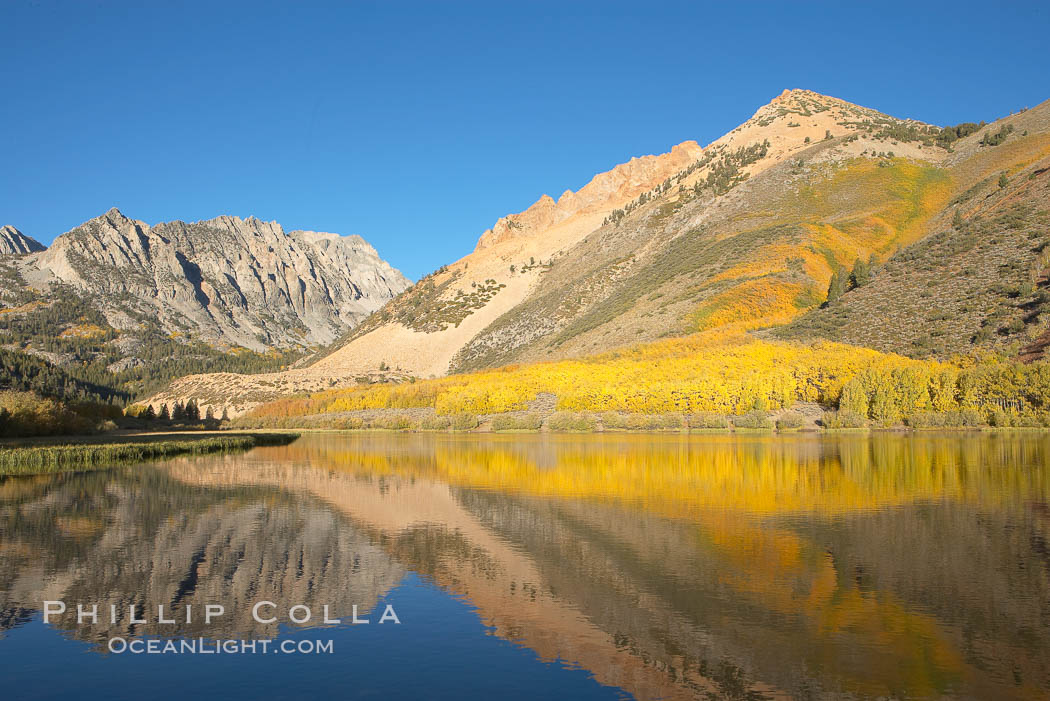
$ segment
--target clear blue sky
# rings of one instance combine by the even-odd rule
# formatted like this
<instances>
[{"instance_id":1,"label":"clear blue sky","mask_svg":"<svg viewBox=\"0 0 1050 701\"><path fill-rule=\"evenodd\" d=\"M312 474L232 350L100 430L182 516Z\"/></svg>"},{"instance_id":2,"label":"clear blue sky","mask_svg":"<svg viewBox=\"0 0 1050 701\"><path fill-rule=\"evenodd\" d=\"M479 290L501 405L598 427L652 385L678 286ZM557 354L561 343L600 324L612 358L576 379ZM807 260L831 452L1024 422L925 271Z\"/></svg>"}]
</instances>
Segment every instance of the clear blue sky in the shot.
<instances>
[{"instance_id":1,"label":"clear blue sky","mask_svg":"<svg viewBox=\"0 0 1050 701\"><path fill-rule=\"evenodd\" d=\"M523 209L545 192L556 195L633 156L661 152L688 138L706 144L737 125L784 88L809 88L900 116L941 124L994 118L1050 98L1050 14L1044 1L997 7L992 3L613 3L365 3L25 2L0 2L0 224L9 223L44 242L113 206L150 224L171 219L197 220L225 213L279 221L286 227L361 234L413 279L470 251L478 235L500 216Z\"/></svg>"}]
</instances>

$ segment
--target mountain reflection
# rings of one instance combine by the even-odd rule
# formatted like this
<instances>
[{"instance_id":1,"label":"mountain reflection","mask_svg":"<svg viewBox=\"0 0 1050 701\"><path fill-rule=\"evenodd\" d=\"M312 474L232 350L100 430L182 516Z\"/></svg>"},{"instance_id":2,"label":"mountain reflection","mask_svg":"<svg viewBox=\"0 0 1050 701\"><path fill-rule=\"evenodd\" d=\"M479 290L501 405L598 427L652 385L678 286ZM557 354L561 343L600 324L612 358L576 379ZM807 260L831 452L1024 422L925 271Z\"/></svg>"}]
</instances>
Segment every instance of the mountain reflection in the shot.
<instances>
[{"instance_id":1,"label":"mountain reflection","mask_svg":"<svg viewBox=\"0 0 1050 701\"><path fill-rule=\"evenodd\" d=\"M496 634L533 649L540 657L590 669L597 680L643 698L872 696L1042 698L1050 684L1050 440L1038 435L721 437L649 436L469 436L379 434L310 436L286 447L261 449L246 455L174 460L161 466L54 478L8 480L0 485L0 625L17 625L46 599L127 604L188 600L226 603L229 634L254 632L249 605L265 597L282 605L315 602L369 607L411 569L470 602ZM199 634L185 628L121 633ZM88 629L101 640L113 633L100 626Z\"/></svg>"},{"instance_id":2,"label":"mountain reflection","mask_svg":"<svg viewBox=\"0 0 1050 701\"><path fill-rule=\"evenodd\" d=\"M272 490L204 490L188 486L153 468L130 469L7 480L0 484L0 598L5 628L23 621L46 600L65 601L70 611L51 622L75 637L103 644L112 636L156 635L219 638L246 636L275 638L279 624L259 624L252 619L251 608L258 600L274 601L285 624L290 606L315 604L314 623L319 622L322 604L329 604L332 615L350 614L355 603L366 612L405 572L331 509ZM98 623L76 625L76 604L98 605ZM204 605L223 604L225 613L204 625ZM176 624L160 624L157 620L158 604ZM128 607L136 605L136 617L148 623L132 624ZM111 623L110 605L117 605L117 623ZM187 624L183 610L190 605L194 614Z\"/></svg>"}]
</instances>

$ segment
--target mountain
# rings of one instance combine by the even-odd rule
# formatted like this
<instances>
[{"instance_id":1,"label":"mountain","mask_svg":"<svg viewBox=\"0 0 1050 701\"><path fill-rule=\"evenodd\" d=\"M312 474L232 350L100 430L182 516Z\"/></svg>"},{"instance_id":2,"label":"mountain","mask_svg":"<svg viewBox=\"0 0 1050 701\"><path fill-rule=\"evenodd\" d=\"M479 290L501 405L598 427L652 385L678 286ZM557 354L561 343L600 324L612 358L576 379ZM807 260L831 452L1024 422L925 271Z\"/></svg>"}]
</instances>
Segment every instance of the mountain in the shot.
<instances>
[{"instance_id":1,"label":"mountain","mask_svg":"<svg viewBox=\"0 0 1050 701\"><path fill-rule=\"evenodd\" d=\"M806 90L789 90L759 109L750 119L705 148L688 141L662 155L637 158L597 176L577 192L542 198L525 212L504 217L481 235L474 252L424 278L370 317L308 368L251 377L228 374L182 378L157 401L193 396L203 403L223 399L235 414L267 398L354 385L364 380L434 377L513 364L582 357L661 339L701 332L770 334L772 328L795 337L860 342L881 333L879 349L923 357L984 349L1009 354L1022 332L1030 342L1044 323L1017 322L1018 315L1031 313L1046 280L1039 229L1046 210L1045 174L1050 154L1050 103L995 121L940 127L888 115ZM990 334L958 334L959 344L915 346L894 328L928 329L932 306L903 296L933 294L928 282L899 289L888 282L894 275L913 280L919 274L941 278L939 303L995 293L1003 324ZM944 270L928 250L950 229L981 241L980 257ZM871 302L857 308L852 335L821 321L865 295ZM957 272L974 266L984 287L963 285ZM826 302L832 275L845 282L840 298ZM869 273L861 286L848 281L859 260ZM971 314L986 319L992 308Z\"/></svg>"},{"instance_id":2,"label":"mountain","mask_svg":"<svg viewBox=\"0 0 1050 701\"><path fill-rule=\"evenodd\" d=\"M853 178L877 182L887 177L865 153L888 148L879 133L892 129L920 131L923 127L805 91L786 91L746 122L704 149L689 141L661 156L636 159L597 177L577 194L565 193L556 203L546 197L524 213L505 218L483 234L475 252L413 288L362 327L344 348L321 362L327 373L359 372L380 360L411 375L428 376L519 361L571 356L672 333L686 333L698 325L685 318L700 305L732 304L731 296L763 294L769 284L751 271L733 268L767 246L804 248L801 238L815 238L801 222L794 231L778 230L785 208L805 203L785 202L796 186L833 164L861 159ZM939 150L916 141L894 145L897 156L920 164ZM868 202L850 202L812 217L842 216L849 206L868 207ZM814 268L811 276L815 294L826 283L825 272ZM770 317L790 312L793 299L769 309ZM806 280L789 281L795 298L807 290ZM898 232L886 232L884 246ZM659 294L656 304L642 297Z\"/></svg>"},{"instance_id":3,"label":"mountain","mask_svg":"<svg viewBox=\"0 0 1050 701\"><path fill-rule=\"evenodd\" d=\"M27 236L14 227L8 225L0 226L0 255L22 255L44 250L45 247L33 238Z\"/></svg>"},{"instance_id":4,"label":"mountain","mask_svg":"<svg viewBox=\"0 0 1050 701\"><path fill-rule=\"evenodd\" d=\"M212 343L240 346L259 351L274 347L328 344L410 284L407 279L383 260L361 237L302 231L285 232L278 223L224 216L192 224L178 221L149 226L112 210L61 236L34 261L38 270L99 300L107 319L116 329L132 326L140 315L156 316L164 330L177 333L188 331Z\"/></svg>"},{"instance_id":5,"label":"mountain","mask_svg":"<svg viewBox=\"0 0 1050 701\"><path fill-rule=\"evenodd\" d=\"M278 223L226 216L194 223L175 221L150 226L113 209L56 238L49 248L27 255L0 260L0 340L8 350L36 356L93 385L113 387L117 394L134 395L188 372L226 370L251 371L279 369L312 349L330 343L411 284L360 237L305 231L285 231ZM5 240L18 240L5 229Z\"/></svg>"}]
</instances>

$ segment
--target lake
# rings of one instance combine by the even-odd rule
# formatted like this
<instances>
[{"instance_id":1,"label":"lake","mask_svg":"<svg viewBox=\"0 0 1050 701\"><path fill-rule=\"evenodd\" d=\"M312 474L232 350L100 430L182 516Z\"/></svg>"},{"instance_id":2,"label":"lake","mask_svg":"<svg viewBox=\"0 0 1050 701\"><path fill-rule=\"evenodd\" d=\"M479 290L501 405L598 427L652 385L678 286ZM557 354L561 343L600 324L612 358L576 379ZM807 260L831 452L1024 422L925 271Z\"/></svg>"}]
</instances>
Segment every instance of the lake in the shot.
<instances>
[{"instance_id":1,"label":"lake","mask_svg":"<svg viewBox=\"0 0 1050 701\"><path fill-rule=\"evenodd\" d=\"M439 699L949 698L1026 699L1050 696L1050 437L1036 433L820 435L593 435L317 434L283 447L39 477L0 478L0 654L5 698L431 698Z\"/></svg>"}]
</instances>

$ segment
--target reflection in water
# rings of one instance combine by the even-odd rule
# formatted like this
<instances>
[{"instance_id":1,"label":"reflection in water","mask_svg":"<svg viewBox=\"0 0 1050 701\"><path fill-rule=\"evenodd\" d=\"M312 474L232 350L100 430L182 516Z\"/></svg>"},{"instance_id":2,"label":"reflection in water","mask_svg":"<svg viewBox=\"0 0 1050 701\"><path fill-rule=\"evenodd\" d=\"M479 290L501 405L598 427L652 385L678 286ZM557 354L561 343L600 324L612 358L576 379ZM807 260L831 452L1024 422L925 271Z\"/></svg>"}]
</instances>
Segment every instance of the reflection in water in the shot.
<instances>
[{"instance_id":1,"label":"reflection in water","mask_svg":"<svg viewBox=\"0 0 1050 701\"><path fill-rule=\"evenodd\" d=\"M184 601L227 603L229 635L253 634L249 605L263 597L285 605L322 601L345 613L353 603L370 607L410 569L469 601L498 635L533 649L542 659L585 667L603 684L620 687L640 698L872 696L1042 698L1050 687L1050 440L1039 435L713 437L657 436L467 436L378 434L311 436L286 447L259 449L247 455L181 459L152 468L0 482L0 626L18 625L45 599L151 604ZM199 634L192 629L144 630L88 628L100 640L114 633Z\"/></svg>"},{"instance_id":2,"label":"reflection in water","mask_svg":"<svg viewBox=\"0 0 1050 701\"><path fill-rule=\"evenodd\" d=\"M216 638L246 636L275 637L277 624L262 625L252 621L251 608L256 601L269 600L281 605L282 616L294 604L330 603L332 615L351 612L355 603L363 610L371 609L382 594L402 578L403 570L331 510L283 496L278 490L202 490L189 487L160 470L122 469L114 471L6 480L0 486L0 587L5 627L21 621L44 600L68 601L70 613L53 621L78 638L104 643L111 637L150 634ZM99 624L76 626L75 603L98 604ZM202 618L205 604L222 604L227 611L206 626ZM176 624L157 623L158 604ZM132 624L129 607L136 606L136 617L147 624ZM196 613L188 624L183 613L187 605ZM110 605L116 605L118 620L114 625L110 618Z\"/></svg>"}]
</instances>

